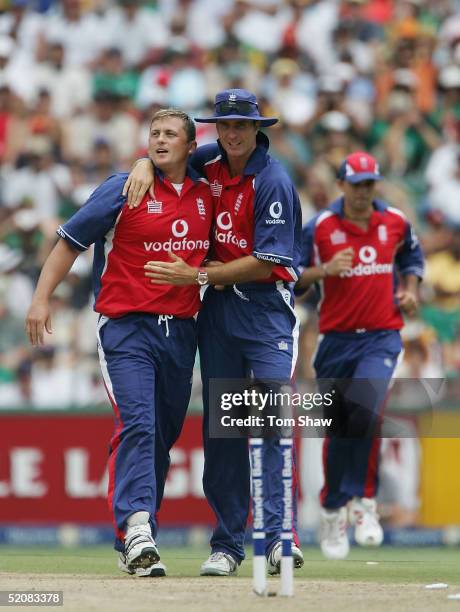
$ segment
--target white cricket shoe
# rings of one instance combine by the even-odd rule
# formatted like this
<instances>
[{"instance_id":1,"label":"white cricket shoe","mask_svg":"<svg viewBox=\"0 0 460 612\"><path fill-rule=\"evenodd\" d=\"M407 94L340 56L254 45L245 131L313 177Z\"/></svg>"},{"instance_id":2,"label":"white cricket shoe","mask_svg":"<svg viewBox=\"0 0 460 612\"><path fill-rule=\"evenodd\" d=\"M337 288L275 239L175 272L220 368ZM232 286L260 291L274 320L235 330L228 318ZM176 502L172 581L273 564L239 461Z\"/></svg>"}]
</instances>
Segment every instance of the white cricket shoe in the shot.
<instances>
[{"instance_id":1,"label":"white cricket shoe","mask_svg":"<svg viewBox=\"0 0 460 612\"><path fill-rule=\"evenodd\" d=\"M337 510L331 511L322 508L321 514L320 533L319 535L321 551L326 558L337 560L346 558L349 552L349 543L346 530L347 526L347 510L345 506Z\"/></svg>"},{"instance_id":2,"label":"white cricket shoe","mask_svg":"<svg viewBox=\"0 0 460 612\"><path fill-rule=\"evenodd\" d=\"M202 565L200 571L200 575L205 576L223 576L236 575L237 571L237 562L230 554L222 552L216 552L211 554L207 560Z\"/></svg>"},{"instance_id":3,"label":"white cricket shoe","mask_svg":"<svg viewBox=\"0 0 460 612\"><path fill-rule=\"evenodd\" d=\"M279 540L272 548L268 557L268 575L276 575L280 574L280 570L282 553L282 544ZM304 563L303 555L300 549L292 542L291 548L294 568L298 569L302 567Z\"/></svg>"},{"instance_id":4,"label":"white cricket shoe","mask_svg":"<svg viewBox=\"0 0 460 612\"><path fill-rule=\"evenodd\" d=\"M147 568L160 561L160 556L154 540L152 536L151 529L149 524L142 524L140 525L128 526L125 538L125 555L127 564L130 569Z\"/></svg>"},{"instance_id":5,"label":"white cricket shoe","mask_svg":"<svg viewBox=\"0 0 460 612\"><path fill-rule=\"evenodd\" d=\"M118 564L118 568L123 571L131 575L135 575L139 577L159 577L166 576L166 566L160 561L157 562L148 567L139 567L134 569L129 567L124 553L119 553Z\"/></svg>"},{"instance_id":6,"label":"white cricket shoe","mask_svg":"<svg viewBox=\"0 0 460 612\"><path fill-rule=\"evenodd\" d=\"M384 537L383 530L379 522L379 516L377 512L377 507L376 500L372 498L361 498L355 497L351 502L349 508L349 519L351 524L355 526L355 539L358 544L362 546L373 547L381 545Z\"/></svg>"}]
</instances>

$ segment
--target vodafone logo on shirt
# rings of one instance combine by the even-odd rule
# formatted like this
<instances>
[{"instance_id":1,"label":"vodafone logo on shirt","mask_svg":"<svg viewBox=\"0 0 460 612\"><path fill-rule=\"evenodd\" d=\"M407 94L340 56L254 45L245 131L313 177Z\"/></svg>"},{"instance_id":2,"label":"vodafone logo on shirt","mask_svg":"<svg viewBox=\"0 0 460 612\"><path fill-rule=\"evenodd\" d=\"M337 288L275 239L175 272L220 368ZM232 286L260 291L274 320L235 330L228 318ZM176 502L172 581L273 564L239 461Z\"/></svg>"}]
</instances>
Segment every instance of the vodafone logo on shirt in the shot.
<instances>
[{"instance_id":1,"label":"vodafone logo on shirt","mask_svg":"<svg viewBox=\"0 0 460 612\"><path fill-rule=\"evenodd\" d=\"M266 219L265 224L285 224L285 219L281 219L283 211L283 207L281 201L276 201L270 204L269 211L271 217L270 219Z\"/></svg>"},{"instance_id":2,"label":"vodafone logo on shirt","mask_svg":"<svg viewBox=\"0 0 460 612\"><path fill-rule=\"evenodd\" d=\"M372 263L376 260L377 256L377 252L375 248L371 246L363 246L359 251L359 258L363 263L368 264Z\"/></svg>"},{"instance_id":3,"label":"vodafone logo on shirt","mask_svg":"<svg viewBox=\"0 0 460 612\"><path fill-rule=\"evenodd\" d=\"M355 276L369 276L387 274L393 274L393 263L377 263L377 251L374 246L367 245L361 247L359 250L358 255L360 262L350 270L340 274L340 277L344 278L345 277L349 278Z\"/></svg>"},{"instance_id":4,"label":"vodafone logo on shirt","mask_svg":"<svg viewBox=\"0 0 460 612\"><path fill-rule=\"evenodd\" d=\"M247 247L247 240L243 238L239 239L233 232L233 225L231 216L229 211L224 211L219 213L216 219L215 237L216 241L222 244L231 244L243 249Z\"/></svg>"},{"instance_id":5,"label":"vodafone logo on shirt","mask_svg":"<svg viewBox=\"0 0 460 612\"><path fill-rule=\"evenodd\" d=\"M184 220L180 219L173 222L172 227L172 232L175 237L181 238L187 235L188 233L189 228L187 222Z\"/></svg>"},{"instance_id":6,"label":"vodafone logo on shirt","mask_svg":"<svg viewBox=\"0 0 460 612\"><path fill-rule=\"evenodd\" d=\"M194 240L188 238L189 228L187 221L183 219L177 219L172 223L171 228L172 237L163 242L143 242L145 251L150 252L186 251L193 251L201 249L207 250L210 244L208 239L204 240Z\"/></svg>"}]
</instances>

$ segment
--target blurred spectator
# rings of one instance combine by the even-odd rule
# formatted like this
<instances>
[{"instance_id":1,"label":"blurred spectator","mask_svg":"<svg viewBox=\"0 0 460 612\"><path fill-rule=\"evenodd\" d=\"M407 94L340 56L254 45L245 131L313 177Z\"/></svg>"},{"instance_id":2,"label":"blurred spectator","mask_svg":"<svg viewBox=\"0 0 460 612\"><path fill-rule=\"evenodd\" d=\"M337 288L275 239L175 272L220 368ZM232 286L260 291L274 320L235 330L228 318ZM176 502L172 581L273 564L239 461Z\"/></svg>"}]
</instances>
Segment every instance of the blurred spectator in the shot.
<instances>
[{"instance_id":1,"label":"blurred spectator","mask_svg":"<svg viewBox=\"0 0 460 612\"><path fill-rule=\"evenodd\" d=\"M316 104L313 79L309 78L309 76L301 73L298 65L294 60L286 58L280 58L273 63L270 70L273 80L271 87L271 102L283 121L288 125L301 126L306 124L312 117L314 113Z\"/></svg>"},{"instance_id":2,"label":"blurred spectator","mask_svg":"<svg viewBox=\"0 0 460 612\"><path fill-rule=\"evenodd\" d=\"M236 0L235 5L235 10L232 16L233 23L232 32L238 41L242 44L255 49L265 54L275 54L281 47L283 34L288 22L288 15L283 11L278 11L276 5L268 6L256 5L248 0Z\"/></svg>"},{"instance_id":3,"label":"blurred spectator","mask_svg":"<svg viewBox=\"0 0 460 612\"><path fill-rule=\"evenodd\" d=\"M28 131L31 136L40 136L48 141L51 149L55 154L59 155L61 148L61 123L51 111L51 99L50 92L44 88L39 91L34 105L31 105L29 115L27 122Z\"/></svg>"},{"instance_id":4,"label":"blurred spectator","mask_svg":"<svg viewBox=\"0 0 460 612\"><path fill-rule=\"evenodd\" d=\"M64 46L66 63L73 66L89 65L94 62L101 50L109 44L104 20L95 13L89 12L83 13L83 0L62 0L57 11L50 14L44 21L42 47L45 48L45 43L52 44L59 42Z\"/></svg>"},{"instance_id":5,"label":"blurred spectator","mask_svg":"<svg viewBox=\"0 0 460 612\"><path fill-rule=\"evenodd\" d=\"M13 38L9 36L0 35L0 72L1 84L8 87L17 95L25 99L31 99L33 91L33 78L31 78L31 65L13 60L14 52L17 46Z\"/></svg>"},{"instance_id":6,"label":"blurred spectator","mask_svg":"<svg viewBox=\"0 0 460 612\"><path fill-rule=\"evenodd\" d=\"M425 175L429 188L433 189L454 178L457 172L458 156L460 149L460 111L452 119L448 133L449 139L439 144L433 152L426 167Z\"/></svg>"},{"instance_id":7,"label":"blurred spectator","mask_svg":"<svg viewBox=\"0 0 460 612\"><path fill-rule=\"evenodd\" d=\"M120 50L122 63L130 70L140 68L148 58L149 52L165 48L169 46L168 28L160 13L151 10L142 6L143 2L139 0L118 0L117 5L110 9L105 18L104 29L107 39L107 46L112 49L116 48Z\"/></svg>"},{"instance_id":8,"label":"blurred spectator","mask_svg":"<svg viewBox=\"0 0 460 612\"><path fill-rule=\"evenodd\" d=\"M132 70L125 70L121 50L115 47L111 47L103 52L98 68L94 74L93 85L93 90L95 94L101 91L109 92L115 96L122 98L135 99L139 77L138 73Z\"/></svg>"},{"instance_id":9,"label":"blurred spectator","mask_svg":"<svg viewBox=\"0 0 460 612\"><path fill-rule=\"evenodd\" d=\"M305 7L296 28L295 36L298 48L304 52L312 59L316 73L330 73L335 63L335 56L332 44L332 34L338 23L338 4L332 0L304 0Z\"/></svg>"},{"instance_id":10,"label":"blurred spectator","mask_svg":"<svg viewBox=\"0 0 460 612\"><path fill-rule=\"evenodd\" d=\"M412 321L407 324L405 330L402 334L404 350L403 359L396 371L395 376L399 378L432 379L443 378L444 374L442 356L440 345L437 341L436 337L432 330L421 322ZM410 407L417 408L416 401Z\"/></svg>"},{"instance_id":11,"label":"blurred spectator","mask_svg":"<svg viewBox=\"0 0 460 612\"><path fill-rule=\"evenodd\" d=\"M454 165L452 168L449 160L449 165L444 167L442 174L446 174L451 169L452 175L447 176L441 181L437 178L435 183L429 193L429 205L430 211L439 215L442 222L458 229L460 228L460 208L459 204L460 200L460 147L457 147L455 151Z\"/></svg>"},{"instance_id":12,"label":"blurred spectator","mask_svg":"<svg viewBox=\"0 0 460 612\"><path fill-rule=\"evenodd\" d=\"M416 93L418 82L416 75L410 69L402 68L394 71L393 76L394 84L387 99L385 110L372 127L368 142L371 147L377 147L390 175L394 177L405 177L407 181L412 181L413 188L420 187L419 181L422 169L425 167L430 155L440 143L440 135L418 108L416 100Z\"/></svg>"},{"instance_id":13,"label":"blurred spectator","mask_svg":"<svg viewBox=\"0 0 460 612\"><path fill-rule=\"evenodd\" d=\"M67 159L83 160L88 158L96 141L103 140L109 143L115 153L117 163L122 167L129 167L135 153L138 141L137 137L138 127L136 120L129 114L119 110L119 99L110 92L100 91L94 97L92 105L88 111L69 120L64 127L64 154Z\"/></svg>"},{"instance_id":14,"label":"blurred spectator","mask_svg":"<svg viewBox=\"0 0 460 612\"><path fill-rule=\"evenodd\" d=\"M6 306L5 299L6 286L0 285L0 381L8 385L7 393L13 395L15 390L14 388L15 374L17 370L28 357L30 352L28 346L24 328L23 320Z\"/></svg>"},{"instance_id":15,"label":"blurred spectator","mask_svg":"<svg viewBox=\"0 0 460 612\"><path fill-rule=\"evenodd\" d=\"M6 164L15 164L19 156L23 150L28 137L27 114L27 109L21 99L15 95L11 88L7 85L0 85L0 121L1 129L0 148L4 147L3 151L0 150L0 161Z\"/></svg>"},{"instance_id":16,"label":"blurred spectator","mask_svg":"<svg viewBox=\"0 0 460 612\"><path fill-rule=\"evenodd\" d=\"M16 65L23 65L32 67L35 62L38 50L40 35L44 24L43 17L29 8L31 3L30 0L10 0L9 5L9 10L0 15L0 36L7 36L12 38L16 43L13 55L13 60Z\"/></svg>"},{"instance_id":17,"label":"blurred spectator","mask_svg":"<svg viewBox=\"0 0 460 612\"><path fill-rule=\"evenodd\" d=\"M365 43L376 40L382 40L384 36L384 32L382 26L378 23L368 18L365 11L367 2L364 0L342 0L340 8L340 18L343 25L348 30L355 41Z\"/></svg>"},{"instance_id":18,"label":"blurred spectator","mask_svg":"<svg viewBox=\"0 0 460 612\"><path fill-rule=\"evenodd\" d=\"M55 41L47 44L43 61L36 66L34 73L35 86L36 90L46 90L50 92L51 98L51 108L54 115L59 118L71 117L75 112L83 110L91 101L91 84L92 76L90 71L83 66L70 66L66 65L64 43Z\"/></svg>"},{"instance_id":19,"label":"blurred spectator","mask_svg":"<svg viewBox=\"0 0 460 612\"><path fill-rule=\"evenodd\" d=\"M435 330L437 337L443 344L445 362L451 373L459 373L458 364L453 361L453 350L459 336L460 326L460 232L455 232L449 249L442 250L429 256L426 263L426 286L432 290L433 294L427 303L422 306L422 318Z\"/></svg>"},{"instance_id":20,"label":"blurred spectator","mask_svg":"<svg viewBox=\"0 0 460 612\"><path fill-rule=\"evenodd\" d=\"M33 407L39 409L65 409L66 407L93 406L101 402L99 390L94 384L91 370L83 364L74 363L71 358L63 359L52 346L48 346L37 351L32 364L30 385L32 402Z\"/></svg>"},{"instance_id":21,"label":"blurred spectator","mask_svg":"<svg viewBox=\"0 0 460 612\"><path fill-rule=\"evenodd\" d=\"M5 244L0 244L0 292L3 297L5 307L10 312L14 312L19 319L25 317L33 292L33 285L29 276L21 271L20 267L24 257L20 249L11 249Z\"/></svg>"},{"instance_id":22,"label":"blurred spectator","mask_svg":"<svg viewBox=\"0 0 460 612\"><path fill-rule=\"evenodd\" d=\"M206 63L203 70L204 76L206 80L206 99L213 100L216 92L228 87L235 88L242 88L251 91L259 90L259 84L262 78L262 71L259 66L249 61L248 51L240 47L236 40L230 40L224 45L215 50Z\"/></svg>"},{"instance_id":23,"label":"blurred spectator","mask_svg":"<svg viewBox=\"0 0 460 612\"><path fill-rule=\"evenodd\" d=\"M10 208L18 208L27 200L29 205L37 214L40 220L59 217L60 197L67 193L70 187L70 174L67 166L54 162L53 149L51 140L45 136L37 135L30 137L25 149L22 166L5 174L4 202Z\"/></svg>"},{"instance_id":24,"label":"blurred spectator","mask_svg":"<svg viewBox=\"0 0 460 612\"><path fill-rule=\"evenodd\" d=\"M206 93L205 82L202 71L197 67L190 65L190 60L189 55L191 48L187 43L183 44L178 42L174 47L170 47L166 59L169 70L169 79L167 87L167 102L168 106L182 108L188 111L202 107L206 101Z\"/></svg>"}]
</instances>

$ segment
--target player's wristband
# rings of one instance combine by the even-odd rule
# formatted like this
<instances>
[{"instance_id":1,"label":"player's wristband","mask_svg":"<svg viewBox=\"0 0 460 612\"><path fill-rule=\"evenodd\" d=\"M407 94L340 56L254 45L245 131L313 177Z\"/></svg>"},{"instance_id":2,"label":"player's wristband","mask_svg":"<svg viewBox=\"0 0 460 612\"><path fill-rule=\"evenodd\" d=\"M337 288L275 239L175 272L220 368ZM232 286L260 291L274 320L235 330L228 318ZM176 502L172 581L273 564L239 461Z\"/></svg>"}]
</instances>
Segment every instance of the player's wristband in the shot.
<instances>
[{"instance_id":1,"label":"player's wristband","mask_svg":"<svg viewBox=\"0 0 460 612\"><path fill-rule=\"evenodd\" d=\"M328 272L327 265L326 263L322 263L321 266L321 268L323 272L323 278L327 277L328 276Z\"/></svg>"}]
</instances>

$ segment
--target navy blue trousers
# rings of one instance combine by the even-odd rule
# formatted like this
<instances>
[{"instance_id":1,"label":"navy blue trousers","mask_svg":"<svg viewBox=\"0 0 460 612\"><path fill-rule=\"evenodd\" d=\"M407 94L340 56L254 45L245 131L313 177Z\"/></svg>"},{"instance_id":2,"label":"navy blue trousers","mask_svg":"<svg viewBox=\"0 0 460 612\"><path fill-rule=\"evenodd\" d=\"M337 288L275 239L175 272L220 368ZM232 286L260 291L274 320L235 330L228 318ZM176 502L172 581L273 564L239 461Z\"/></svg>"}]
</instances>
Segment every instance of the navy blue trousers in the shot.
<instances>
[{"instance_id":1,"label":"navy blue trousers","mask_svg":"<svg viewBox=\"0 0 460 612\"><path fill-rule=\"evenodd\" d=\"M203 387L203 437L205 461L203 483L205 495L216 516L216 523L211 540L212 552L227 552L239 561L244 560L244 539L250 504L250 468L247 438L217 439L209 436L209 412L220 408L210 405L209 384L212 379L243 379L252 376L260 380L290 381L297 356L298 324L292 308L293 300L290 290L281 285L248 283L221 291L209 287L204 296L203 307L198 317L198 329L200 358ZM281 526L282 484L281 477L282 457L278 440L265 440L263 457L264 467L264 509L267 552L280 538Z\"/></svg>"},{"instance_id":2,"label":"navy blue trousers","mask_svg":"<svg viewBox=\"0 0 460 612\"><path fill-rule=\"evenodd\" d=\"M192 374L196 351L196 324L194 319L167 318L143 313L134 313L117 319L100 318L98 328L98 349L104 381L115 415L115 431L111 441L109 460L109 506L112 513L116 532L115 549L122 551L127 518L136 511L146 511L150 513L150 522L154 538L157 532L156 513L160 506L170 462L169 452L181 431L190 399Z\"/></svg>"},{"instance_id":3,"label":"navy blue trousers","mask_svg":"<svg viewBox=\"0 0 460 612\"><path fill-rule=\"evenodd\" d=\"M380 442L378 435L379 416L384 404L388 389L402 346L399 332L394 329L359 333L327 333L320 341L314 361L314 366L320 387L323 392L335 387L338 393L335 397L333 407L325 410L324 416L332 418L333 422L323 446L323 462L325 483L320 495L322 507L333 510L342 507L353 497L375 497L378 487L378 473Z\"/></svg>"}]
</instances>

